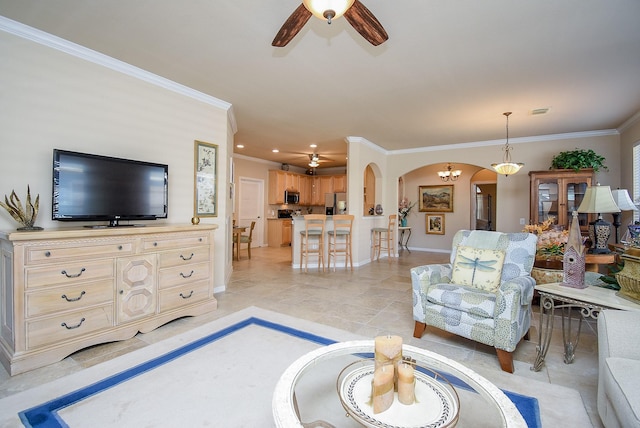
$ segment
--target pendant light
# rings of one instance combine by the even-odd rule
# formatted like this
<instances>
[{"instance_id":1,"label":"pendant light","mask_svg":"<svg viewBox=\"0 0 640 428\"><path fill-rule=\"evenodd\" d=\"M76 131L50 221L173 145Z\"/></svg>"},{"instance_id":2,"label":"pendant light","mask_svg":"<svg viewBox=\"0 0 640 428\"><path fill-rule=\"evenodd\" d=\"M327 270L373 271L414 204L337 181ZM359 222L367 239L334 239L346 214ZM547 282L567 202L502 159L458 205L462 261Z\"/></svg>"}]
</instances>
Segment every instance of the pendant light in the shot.
<instances>
[{"instance_id":1,"label":"pendant light","mask_svg":"<svg viewBox=\"0 0 640 428\"><path fill-rule=\"evenodd\" d=\"M441 179L442 181L446 182L450 180L452 181L456 181L459 177L461 175L462 171L458 169L454 170L453 169L452 165L449 163L446 168L446 170L440 171L438 171L438 175Z\"/></svg>"},{"instance_id":2,"label":"pendant light","mask_svg":"<svg viewBox=\"0 0 640 428\"><path fill-rule=\"evenodd\" d=\"M524 163L515 163L511 161L511 153L512 148L509 144L509 117L513 112L506 112L502 114L506 117L506 143L504 149L504 157L502 163L494 163L491 165L497 173L502 174L506 176L514 174L518 172L524 165Z\"/></svg>"}]
</instances>

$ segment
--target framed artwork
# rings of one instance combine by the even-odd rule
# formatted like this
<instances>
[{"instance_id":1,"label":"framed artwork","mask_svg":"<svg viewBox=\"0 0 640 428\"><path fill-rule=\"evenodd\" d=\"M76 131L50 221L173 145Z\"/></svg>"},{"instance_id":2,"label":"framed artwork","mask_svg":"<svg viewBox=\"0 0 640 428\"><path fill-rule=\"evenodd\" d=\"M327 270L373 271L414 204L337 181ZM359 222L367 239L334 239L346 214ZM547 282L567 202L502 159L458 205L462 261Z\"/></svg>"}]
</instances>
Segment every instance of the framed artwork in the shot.
<instances>
[{"instance_id":1,"label":"framed artwork","mask_svg":"<svg viewBox=\"0 0 640 428\"><path fill-rule=\"evenodd\" d=\"M426 214L426 234L432 234L445 235L445 218L444 214Z\"/></svg>"},{"instance_id":2,"label":"framed artwork","mask_svg":"<svg viewBox=\"0 0 640 428\"><path fill-rule=\"evenodd\" d=\"M217 157L218 145L207 143L199 141L195 141L195 171L194 184L195 200L194 213L195 217L217 217Z\"/></svg>"},{"instance_id":3,"label":"framed artwork","mask_svg":"<svg viewBox=\"0 0 640 428\"><path fill-rule=\"evenodd\" d=\"M425 186L419 186L419 194L418 198L419 204L419 212L453 212L453 207L454 185L427 185Z\"/></svg>"}]
</instances>

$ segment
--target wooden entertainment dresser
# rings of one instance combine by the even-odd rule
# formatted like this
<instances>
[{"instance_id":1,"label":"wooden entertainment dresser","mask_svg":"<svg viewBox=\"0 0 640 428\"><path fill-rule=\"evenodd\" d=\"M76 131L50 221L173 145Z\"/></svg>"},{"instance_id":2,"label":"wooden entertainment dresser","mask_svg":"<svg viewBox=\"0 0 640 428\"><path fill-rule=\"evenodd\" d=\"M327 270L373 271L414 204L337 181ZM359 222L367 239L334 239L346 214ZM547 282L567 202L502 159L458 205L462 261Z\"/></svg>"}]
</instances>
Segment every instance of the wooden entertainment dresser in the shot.
<instances>
[{"instance_id":1,"label":"wooden entertainment dresser","mask_svg":"<svg viewBox=\"0 0 640 428\"><path fill-rule=\"evenodd\" d=\"M58 361L82 348L101 343L131 338L138 332L148 332L178 317L199 315L217 309L217 302L213 294L213 237L217 225L162 225L158 226L106 228L102 229L80 228L37 231L0 233L0 361L10 374L14 375Z\"/></svg>"}]
</instances>

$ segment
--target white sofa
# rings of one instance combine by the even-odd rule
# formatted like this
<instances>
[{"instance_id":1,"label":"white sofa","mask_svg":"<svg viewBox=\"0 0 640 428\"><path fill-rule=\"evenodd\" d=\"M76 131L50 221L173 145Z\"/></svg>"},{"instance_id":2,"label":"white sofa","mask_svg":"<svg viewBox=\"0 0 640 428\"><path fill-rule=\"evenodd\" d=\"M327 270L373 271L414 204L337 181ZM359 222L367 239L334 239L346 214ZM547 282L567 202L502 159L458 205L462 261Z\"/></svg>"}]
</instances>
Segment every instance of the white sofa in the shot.
<instances>
[{"instance_id":1,"label":"white sofa","mask_svg":"<svg viewBox=\"0 0 640 428\"><path fill-rule=\"evenodd\" d=\"M599 372L597 405L599 415L605 427L609 428L618 427L640 427L640 311L603 310L598 317L598 338Z\"/></svg>"}]
</instances>

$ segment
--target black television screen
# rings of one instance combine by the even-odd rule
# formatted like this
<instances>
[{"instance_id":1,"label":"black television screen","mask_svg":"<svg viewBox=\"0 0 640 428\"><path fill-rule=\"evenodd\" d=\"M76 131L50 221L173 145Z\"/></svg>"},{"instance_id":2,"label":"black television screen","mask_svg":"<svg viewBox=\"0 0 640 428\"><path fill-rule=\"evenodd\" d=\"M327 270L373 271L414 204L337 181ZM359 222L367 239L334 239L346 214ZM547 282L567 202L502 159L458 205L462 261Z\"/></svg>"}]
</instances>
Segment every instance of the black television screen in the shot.
<instances>
[{"instance_id":1,"label":"black television screen","mask_svg":"<svg viewBox=\"0 0 640 428\"><path fill-rule=\"evenodd\" d=\"M166 218L168 214L168 165L53 149L53 192L52 219L63 221L109 221L111 226L118 226L120 220L153 220L159 218Z\"/></svg>"}]
</instances>

